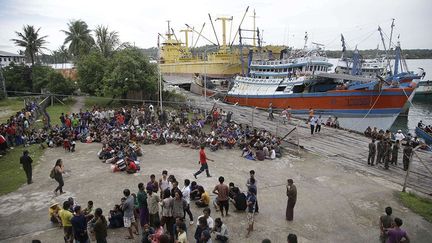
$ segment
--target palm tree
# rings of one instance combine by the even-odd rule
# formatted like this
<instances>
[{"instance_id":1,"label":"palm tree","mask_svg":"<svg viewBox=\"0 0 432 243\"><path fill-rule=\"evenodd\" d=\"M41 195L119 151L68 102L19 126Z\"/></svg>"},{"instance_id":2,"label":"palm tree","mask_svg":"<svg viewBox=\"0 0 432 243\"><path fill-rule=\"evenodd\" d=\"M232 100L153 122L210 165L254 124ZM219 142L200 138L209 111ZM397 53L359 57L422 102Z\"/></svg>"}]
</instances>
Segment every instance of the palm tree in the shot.
<instances>
[{"instance_id":1,"label":"palm tree","mask_svg":"<svg viewBox=\"0 0 432 243\"><path fill-rule=\"evenodd\" d=\"M19 38L20 39L11 39L17 46L26 48L24 52L26 57L30 58L30 60L32 64L32 66L34 66L35 60L37 54L42 52L43 49L47 49L43 46L48 42L44 39L48 37L47 36L43 36L39 37L39 30L42 28L38 28L36 31L34 27L34 26L27 25L23 27L23 32L21 33L17 31L15 32Z\"/></svg>"},{"instance_id":2,"label":"palm tree","mask_svg":"<svg viewBox=\"0 0 432 243\"><path fill-rule=\"evenodd\" d=\"M96 45L98 49L102 54L105 57L109 57L116 49L120 45L120 41L119 36L117 31L109 31L108 27L100 25L95 29L96 43Z\"/></svg>"},{"instance_id":3,"label":"palm tree","mask_svg":"<svg viewBox=\"0 0 432 243\"><path fill-rule=\"evenodd\" d=\"M69 53L76 57L77 57L83 54L87 54L90 50L94 43L93 37L91 35L91 31L88 26L84 21L80 20L73 20L68 23L68 30L62 30L66 35L64 43L65 45L69 43L69 48L68 46Z\"/></svg>"}]
</instances>

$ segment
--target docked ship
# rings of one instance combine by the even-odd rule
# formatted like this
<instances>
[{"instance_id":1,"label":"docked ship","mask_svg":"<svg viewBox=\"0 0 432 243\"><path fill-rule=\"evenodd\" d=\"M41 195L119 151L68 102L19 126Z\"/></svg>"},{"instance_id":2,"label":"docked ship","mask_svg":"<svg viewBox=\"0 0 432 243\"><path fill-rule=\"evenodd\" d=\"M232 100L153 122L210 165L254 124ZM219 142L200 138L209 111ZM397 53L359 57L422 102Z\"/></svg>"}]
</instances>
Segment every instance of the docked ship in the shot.
<instances>
[{"instance_id":1,"label":"docked ship","mask_svg":"<svg viewBox=\"0 0 432 243\"><path fill-rule=\"evenodd\" d=\"M227 24L232 21L232 17L220 17L215 20L222 22L222 34L221 43L215 43L211 41L206 37L202 35L202 30L199 32L187 25L186 29L181 30L184 34L184 42L178 39L168 22L168 30L165 36L159 35L163 40L160 46L159 60L161 73L163 77L164 81L175 84L183 83L197 86L194 90L201 90L199 86L203 86L203 80L218 80L218 82L225 80L229 80L242 73L242 71L247 65L246 61L248 54L248 50L239 48L233 44L237 34L234 36L233 40L227 40ZM213 46L206 46L204 53L194 55L191 51L188 34L192 32L198 34L198 38L203 38ZM276 46L268 46L263 48L268 52L277 56L284 47ZM256 30L253 30L253 47L255 43L260 38ZM216 31L213 29L217 41ZM255 25L255 12L254 14L254 27ZM248 10L246 8L245 16ZM198 41L195 41L194 47Z\"/></svg>"},{"instance_id":2,"label":"docked ship","mask_svg":"<svg viewBox=\"0 0 432 243\"><path fill-rule=\"evenodd\" d=\"M251 62L249 77L237 76L225 99L229 103L255 107L266 108L271 104L273 108L284 109L290 107L293 114L300 116L307 117L310 109L314 110L316 114L321 115L325 118L332 115L333 119L337 117L341 128L362 132L369 126L385 129L389 129L401 111L408 98L414 92L414 87L409 85L401 86L390 83L383 79L358 76L346 74L327 73L331 65L320 49L308 52L302 51L303 55L286 58L276 61L259 60Z\"/></svg>"}]
</instances>

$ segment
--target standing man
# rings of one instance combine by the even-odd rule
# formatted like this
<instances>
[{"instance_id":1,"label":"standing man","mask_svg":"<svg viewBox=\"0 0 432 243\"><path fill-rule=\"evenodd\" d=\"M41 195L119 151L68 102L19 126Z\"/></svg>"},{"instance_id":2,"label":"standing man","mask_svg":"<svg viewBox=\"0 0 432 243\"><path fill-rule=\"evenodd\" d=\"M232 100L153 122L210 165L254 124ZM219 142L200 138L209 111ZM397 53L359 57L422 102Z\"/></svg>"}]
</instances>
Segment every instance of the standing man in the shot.
<instances>
[{"instance_id":1,"label":"standing man","mask_svg":"<svg viewBox=\"0 0 432 243\"><path fill-rule=\"evenodd\" d=\"M407 146L404 148L403 153L403 166L404 171L408 170L409 165L412 152L413 152L413 149L411 143L409 142Z\"/></svg>"},{"instance_id":2,"label":"standing man","mask_svg":"<svg viewBox=\"0 0 432 243\"><path fill-rule=\"evenodd\" d=\"M124 213L123 217L124 225L125 228L128 228L129 236L126 237L126 239L134 239L132 226L134 226L135 230L136 230L136 234L138 234L138 228L135 220L134 213L134 197L130 194L130 190L128 189L124 189L123 194L126 198L125 202L122 206L123 213Z\"/></svg>"},{"instance_id":3,"label":"standing man","mask_svg":"<svg viewBox=\"0 0 432 243\"><path fill-rule=\"evenodd\" d=\"M190 185L190 181L189 179L185 179L184 182L184 186L181 191L182 192L183 198L186 202L186 207L184 210L183 220L184 218L185 220L186 213L188 214L190 221L190 225L193 225L193 216L190 210L190 192L191 194Z\"/></svg>"},{"instance_id":4,"label":"standing man","mask_svg":"<svg viewBox=\"0 0 432 243\"><path fill-rule=\"evenodd\" d=\"M257 182L255 176L255 172L254 170L250 170L250 177L247 181L246 185L249 191L249 188L254 188L255 202L256 200L255 212L258 213L259 213L259 208L257 198Z\"/></svg>"},{"instance_id":5,"label":"standing man","mask_svg":"<svg viewBox=\"0 0 432 243\"><path fill-rule=\"evenodd\" d=\"M224 217L224 213L223 211L225 207L225 215L228 216L229 204L229 196L228 198L229 192L229 187L225 184L224 183L224 177L220 175L219 179L218 179L220 184L216 185L213 191L213 193L217 195L217 203L220 209L222 217Z\"/></svg>"},{"instance_id":6,"label":"standing man","mask_svg":"<svg viewBox=\"0 0 432 243\"><path fill-rule=\"evenodd\" d=\"M316 133L320 132L322 123L322 119L320 114L319 116L316 120L316 124L315 133Z\"/></svg>"},{"instance_id":7,"label":"standing man","mask_svg":"<svg viewBox=\"0 0 432 243\"><path fill-rule=\"evenodd\" d=\"M272 103L269 104L268 113L268 120L272 121L274 119L273 110Z\"/></svg>"},{"instance_id":8,"label":"standing man","mask_svg":"<svg viewBox=\"0 0 432 243\"><path fill-rule=\"evenodd\" d=\"M73 231L73 235L75 239L75 242L84 243L90 242L89 241L87 230L87 225L86 218L82 212L81 208L82 207L78 205L74 208L74 213L76 214L72 217L71 222Z\"/></svg>"},{"instance_id":9,"label":"standing man","mask_svg":"<svg viewBox=\"0 0 432 243\"><path fill-rule=\"evenodd\" d=\"M199 164L201 164L201 168L197 172L193 174L195 179L197 179L197 175L198 175L204 171L205 169L207 176L207 177L211 177L208 167L207 160L214 162L214 160L210 159L207 157L204 149L205 147L206 146L202 144L200 147L199 158L200 156Z\"/></svg>"},{"instance_id":10,"label":"standing man","mask_svg":"<svg viewBox=\"0 0 432 243\"><path fill-rule=\"evenodd\" d=\"M251 187L248 189L247 202L247 217L248 225L246 237L248 237L249 236L251 231L253 231L254 221L255 209L256 203L255 188Z\"/></svg>"},{"instance_id":11,"label":"standing man","mask_svg":"<svg viewBox=\"0 0 432 243\"><path fill-rule=\"evenodd\" d=\"M314 133L315 126L317 125L317 118L314 116L312 116L310 120L310 124L311 134L312 136Z\"/></svg>"},{"instance_id":12,"label":"standing man","mask_svg":"<svg viewBox=\"0 0 432 243\"><path fill-rule=\"evenodd\" d=\"M384 167L385 169L389 169L390 156L391 150L391 143L389 139L385 139L383 145L383 149L384 153L383 155L384 163Z\"/></svg>"},{"instance_id":13,"label":"standing man","mask_svg":"<svg viewBox=\"0 0 432 243\"><path fill-rule=\"evenodd\" d=\"M383 142L382 138L377 138L380 140L377 143L377 153L376 164L379 165L377 164L381 163L383 155Z\"/></svg>"},{"instance_id":14,"label":"standing man","mask_svg":"<svg viewBox=\"0 0 432 243\"><path fill-rule=\"evenodd\" d=\"M381 216L379 220L380 228L380 233L381 231L380 238L382 243L386 243L387 239L387 236L386 231L392 227L393 222L392 209L391 207L387 207L386 206L385 211L386 214Z\"/></svg>"},{"instance_id":15,"label":"standing man","mask_svg":"<svg viewBox=\"0 0 432 243\"><path fill-rule=\"evenodd\" d=\"M160 222L159 213L159 205L160 199L158 194L153 192L153 187L149 186L147 186L146 191L147 189L148 198L147 196L147 201L149 212L149 222L151 227L156 227L156 222Z\"/></svg>"},{"instance_id":16,"label":"standing man","mask_svg":"<svg viewBox=\"0 0 432 243\"><path fill-rule=\"evenodd\" d=\"M286 211L286 220L291 221L293 220L294 212L294 210L293 210L296 203L297 197L297 192L296 187L297 186L293 185L293 181L292 179L288 179L287 182L288 182L287 189L287 195L288 199Z\"/></svg>"},{"instance_id":17,"label":"standing man","mask_svg":"<svg viewBox=\"0 0 432 243\"><path fill-rule=\"evenodd\" d=\"M391 164L396 165L397 165L398 156L398 152L399 150L400 144L399 140L396 140L395 144L393 145L392 149Z\"/></svg>"},{"instance_id":18,"label":"standing man","mask_svg":"<svg viewBox=\"0 0 432 243\"><path fill-rule=\"evenodd\" d=\"M147 201L147 195L143 183L139 183L138 186L139 191L138 191L137 195L137 199L139 211L140 225L143 230L144 230L144 225L148 224L149 222L149 213Z\"/></svg>"},{"instance_id":19,"label":"standing man","mask_svg":"<svg viewBox=\"0 0 432 243\"><path fill-rule=\"evenodd\" d=\"M26 174L27 179L27 183L30 184L32 183L32 165L31 165L33 161L29 154L28 150L24 150L26 151L23 151L23 154L20 158L20 163L21 163Z\"/></svg>"},{"instance_id":20,"label":"standing man","mask_svg":"<svg viewBox=\"0 0 432 243\"><path fill-rule=\"evenodd\" d=\"M376 153L376 148L375 139L372 139L371 143L369 143L369 150L368 161L368 165L370 165L374 166L375 155Z\"/></svg>"}]
</instances>

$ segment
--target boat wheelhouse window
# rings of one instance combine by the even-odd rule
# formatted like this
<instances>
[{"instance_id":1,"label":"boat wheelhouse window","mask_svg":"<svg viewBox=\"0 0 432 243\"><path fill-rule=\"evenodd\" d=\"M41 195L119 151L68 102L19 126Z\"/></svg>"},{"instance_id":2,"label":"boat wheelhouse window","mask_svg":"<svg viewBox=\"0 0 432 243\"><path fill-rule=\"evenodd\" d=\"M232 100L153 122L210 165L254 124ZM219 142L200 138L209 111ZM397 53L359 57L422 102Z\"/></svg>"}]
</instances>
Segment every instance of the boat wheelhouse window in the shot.
<instances>
[{"instance_id":1,"label":"boat wheelhouse window","mask_svg":"<svg viewBox=\"0 0 432 243\"><path fill-rule=\"evenodd\" d=\"M287 86L278 86L276 90L277 91L284 91L286 87Z\"/></svg>"},{"instance_id":2,"label":"boat wheelhouse window","mask_svg":"<svg viewBox=\"0 0 432 243\"><path fill-rule=\"evenodd\" d=\"M304 85L295 85L292 90L294 94L295 93L302 93L304 91L305 87Z\"/></svg>"},{"instance_id":3,"label":"boat wheelhouse window","mask_svg":"<svg viewBox=\"0 0 432 243\"><path fill-rule=\"evenodd\" d=\"M283 70L284 72L288 72L286 71L289 69L285 68Z\"/></svg>"}]
</instances>

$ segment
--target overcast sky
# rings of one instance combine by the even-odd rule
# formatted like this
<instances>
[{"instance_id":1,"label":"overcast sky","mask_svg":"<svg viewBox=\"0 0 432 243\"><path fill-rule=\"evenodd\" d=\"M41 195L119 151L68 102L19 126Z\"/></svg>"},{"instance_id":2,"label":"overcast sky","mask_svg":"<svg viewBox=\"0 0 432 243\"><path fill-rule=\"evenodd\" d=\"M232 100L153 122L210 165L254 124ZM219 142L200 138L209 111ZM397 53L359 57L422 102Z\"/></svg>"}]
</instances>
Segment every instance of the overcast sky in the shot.
<instances>
[{"instance_id":1,"label":"overcast sky","mask_svg":"<svg viewBox=\"0 0 432 243\"><path fill-rule=\"evenodd\" d=\"M309 41L325 44L327 49L340 49L340 33L344 34L349 50L357 45L359 49L375 49L378 44L382 47L377 27L379 24L389 37L391 20L395 18L395 36L400 35L402 48L409 49L415 48L432 49L432 0L310 0L206 0L124 0L120 1L106 0L0 0L0 50L14 52L18 50L10 39L15 38L15 31L21 31L25 24L41 27L40 35L48 35L48 48L53 51L63 44L65 36L60 30L67 29L67 23L71 20L83 19L92 30L98 25L107 25L111 29L119 32L121 41L133 43L137 46L145 48L157 45L157 33L166 33L166 20L170 20L178 38L184 40L184 34L177 31L184 28L186 23L199 30L204 22L207 22L203 32L210 40L215 40L207 14L212 14L213 19L222 16L234 16L231 38L232 39L246 8L250 6L242 28L251 29L253 10L257 11L256 25L262 30L265 44L282 44L302 48L304 41L304 32L308 31ZM221 24L218 20L214 25L221 41ZM229 31L231 24L228 24L227 38L231 37ZM207 44L202 38L198 45Z\"/></svg>"}]
</instances>

